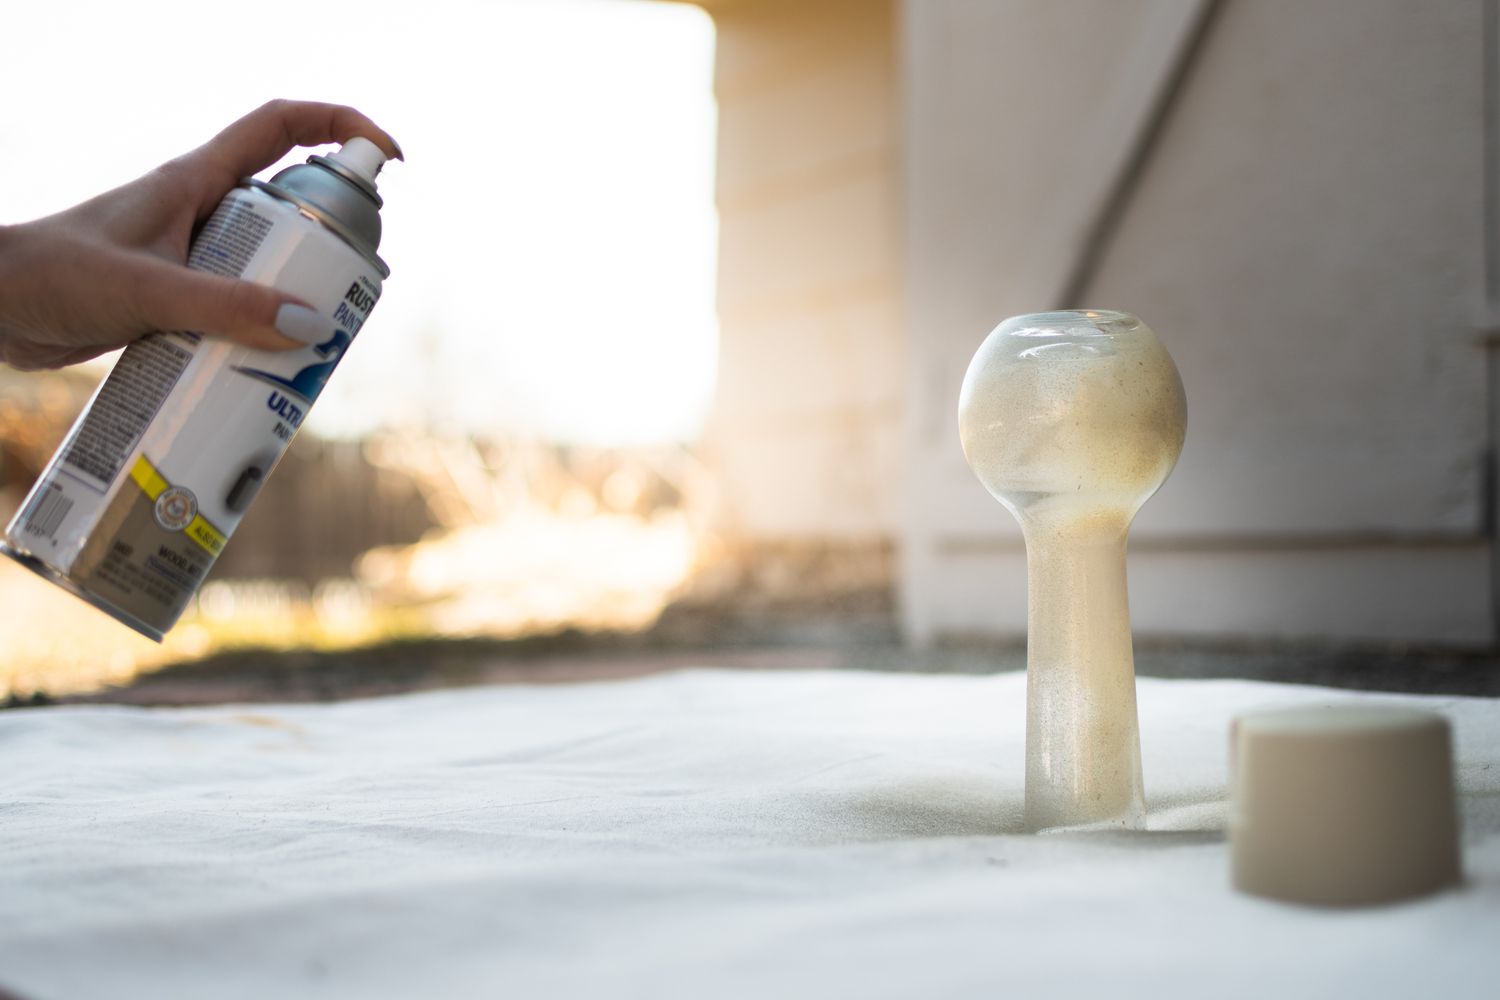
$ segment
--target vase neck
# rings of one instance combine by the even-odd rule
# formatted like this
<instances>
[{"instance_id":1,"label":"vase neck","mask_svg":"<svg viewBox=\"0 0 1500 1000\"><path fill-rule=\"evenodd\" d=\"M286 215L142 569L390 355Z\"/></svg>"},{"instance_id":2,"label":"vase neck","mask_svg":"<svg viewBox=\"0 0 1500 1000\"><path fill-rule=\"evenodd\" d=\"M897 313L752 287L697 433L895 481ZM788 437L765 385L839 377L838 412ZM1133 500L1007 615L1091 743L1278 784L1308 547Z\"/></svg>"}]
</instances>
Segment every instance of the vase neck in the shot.
<instances>
[{"instance_id":1,"label":"vase neck","mask_svg":"<svg viewBox=\"0 0 1500 1000\"><path fill-rule=\"evenodd\" d=\"M1022 518L1028 552L1028 621L1027 818L1033 828L1109 822L1135 826L1143 817L1132 644L1125 567L1128 515L1103 513L1066 517L1054 512L1048 517Z\"/></svg>"}]
</instances>

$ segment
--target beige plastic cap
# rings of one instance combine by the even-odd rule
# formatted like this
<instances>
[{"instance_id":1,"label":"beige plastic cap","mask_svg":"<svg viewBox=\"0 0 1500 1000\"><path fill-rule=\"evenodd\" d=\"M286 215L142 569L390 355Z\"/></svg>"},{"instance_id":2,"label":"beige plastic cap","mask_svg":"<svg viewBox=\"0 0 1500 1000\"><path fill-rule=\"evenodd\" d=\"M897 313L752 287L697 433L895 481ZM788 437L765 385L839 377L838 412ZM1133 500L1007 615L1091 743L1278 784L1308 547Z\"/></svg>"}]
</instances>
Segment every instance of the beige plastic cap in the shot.
<instances>
[{"instance_id":1,"label":"beige plastic cap","mask_svg":"<svg viewBox=\"0 0 1500 1000\"><path fill-rule=\"evenodd\" d=\"M1326 905L1374 904L1422 895L1457 883L1461 880L1449 724L1440 714L1407 708L1348 705L1258 712L1236 719L1231 732L1231 804L1229 826L1234 886L1241 891L1296 902Z\"/></svg>"}]
</instances>

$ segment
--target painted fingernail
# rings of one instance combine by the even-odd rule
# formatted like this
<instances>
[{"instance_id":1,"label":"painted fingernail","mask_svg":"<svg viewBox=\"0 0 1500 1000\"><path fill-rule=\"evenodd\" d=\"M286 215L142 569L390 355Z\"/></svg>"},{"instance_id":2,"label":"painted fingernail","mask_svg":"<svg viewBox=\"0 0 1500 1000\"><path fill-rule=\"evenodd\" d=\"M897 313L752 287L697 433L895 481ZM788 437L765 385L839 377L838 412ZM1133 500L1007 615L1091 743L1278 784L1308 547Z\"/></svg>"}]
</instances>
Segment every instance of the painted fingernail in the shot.
<instances>
[{"instance_id":1,"label":"painted fingernail","mask_svg":"<svg viewBox=\"0 0 1500 1000\"><path fill-rule=\"evenodd\" d=\"M315 310L293 303L283 303L277 312L275 327L282 334L302 343L311 345L320 343L328 338L331 326L328 320Z\"/></svg>"}]
</instances>

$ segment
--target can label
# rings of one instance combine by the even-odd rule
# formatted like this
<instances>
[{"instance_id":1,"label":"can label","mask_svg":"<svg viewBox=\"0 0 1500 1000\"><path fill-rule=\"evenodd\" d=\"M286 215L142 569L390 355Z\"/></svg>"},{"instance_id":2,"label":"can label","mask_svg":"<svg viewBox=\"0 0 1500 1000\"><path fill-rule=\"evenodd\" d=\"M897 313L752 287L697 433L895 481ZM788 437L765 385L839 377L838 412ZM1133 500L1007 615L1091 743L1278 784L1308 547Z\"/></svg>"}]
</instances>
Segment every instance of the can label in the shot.
<instances>
[{"instance_id":1,"label":"can label","mask_svg":"<svg viewBox=\"0 0 1500 1000\"><path fill-rule=\"evenodd\" d=\"M277 287L302 299L327 318L328 336L314 346L285 352L262 352L190 332L158 332L128 346L7 528L7 552L157 640L177 621L379 298L382 282L374 264L295 206L255 187L231 191L210 219L190 252L189 267Z\"/></svg>"}]
</instances>

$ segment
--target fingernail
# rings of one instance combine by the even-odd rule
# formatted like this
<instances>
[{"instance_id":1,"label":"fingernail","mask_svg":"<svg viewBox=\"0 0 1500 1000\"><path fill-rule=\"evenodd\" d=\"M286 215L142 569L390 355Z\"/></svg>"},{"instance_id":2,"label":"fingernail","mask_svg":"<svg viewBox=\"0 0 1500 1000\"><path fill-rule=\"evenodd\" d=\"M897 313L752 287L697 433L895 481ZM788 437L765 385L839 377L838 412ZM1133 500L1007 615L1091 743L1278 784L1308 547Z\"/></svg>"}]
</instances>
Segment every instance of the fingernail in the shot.
<instances>
[{"instance_id":1,"label":"fingernail","mask_svg":"<svg viewBox=\"0 0 1500 1000\"><path fill-rule=\"evenodd\" d=\"M395 138L388 135L396 153L396 159L404 161L404 153L399 143Z\"/></svg>"},{"instance_id":2,"label":"fingernail","mask_svg":"<svg viewBox=\"0 0 1500 1000\"><path fill-rule=\"evenodd\" d=\"M304 344L315 345L329 338L331 327L330 322L318 312L310 308L293 303L284 303L278 310L274 327L284 335Z\"/></svg>"}]
</instances>

